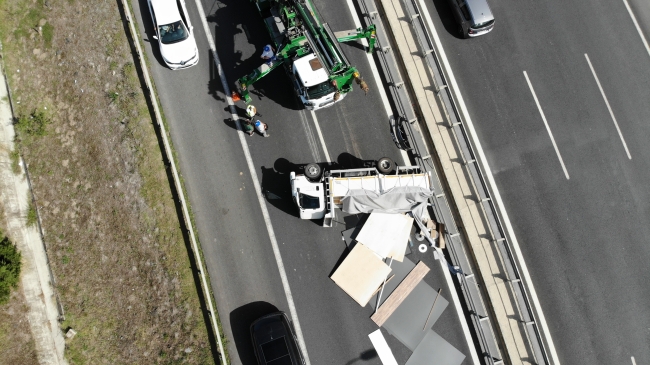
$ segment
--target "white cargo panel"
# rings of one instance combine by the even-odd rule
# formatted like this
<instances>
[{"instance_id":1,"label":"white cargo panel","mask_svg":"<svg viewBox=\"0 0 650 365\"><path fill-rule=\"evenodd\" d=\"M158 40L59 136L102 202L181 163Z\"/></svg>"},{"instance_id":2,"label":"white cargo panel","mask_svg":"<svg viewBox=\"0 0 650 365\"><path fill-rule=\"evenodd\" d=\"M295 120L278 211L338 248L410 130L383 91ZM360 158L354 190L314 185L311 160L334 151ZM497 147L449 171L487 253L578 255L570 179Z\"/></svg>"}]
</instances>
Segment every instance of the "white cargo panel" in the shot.
<instances>
[{"instance_id":1,"label":"white cargo panel","mask_svg":"<svg viewBox=\"0 0 650 365\"><path fill-rule=\"evenodd\" d=\"M379 194L382 194L398 186L415 186L430 189L430 176L427 172L426 174L383 175L358 177L352 177L330 178L330 194L335 198L346 196L349 190L363 189L373 191Z\"/></svg>"}]
</instances>

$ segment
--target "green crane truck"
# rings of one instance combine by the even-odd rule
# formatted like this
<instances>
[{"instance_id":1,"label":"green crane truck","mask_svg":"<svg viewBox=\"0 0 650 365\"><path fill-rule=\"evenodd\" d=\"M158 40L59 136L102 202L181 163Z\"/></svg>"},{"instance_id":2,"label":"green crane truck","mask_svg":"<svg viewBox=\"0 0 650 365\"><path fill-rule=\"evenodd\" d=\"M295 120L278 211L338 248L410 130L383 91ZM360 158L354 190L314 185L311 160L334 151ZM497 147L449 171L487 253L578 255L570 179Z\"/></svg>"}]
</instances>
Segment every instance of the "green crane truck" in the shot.
<instances>
[{"instance_id":1,"label":"green crane truck","mask_svg":"<svg viewBox=\"0 0 650 365\"><path fill-rule=\"evenodd\" d=\"M321 22L310 0L252 0L261 14L272 39L272 45L275 50L273 57L247 75L236 81L236 89L233 93L233 100L243 99L247 103L251 102L249 91L250 86L276 68L282 65L291 79L297 94L306 109L315 110L329 106L343 99L346 94L351 91L354 81L367 93L368 87L356 68L352 66L340 47L339 43L365 38L368 42L368 53L374 51L376 30L374 24L365 29L360 28L353 30L333 33L328 24Z\"/></svg>"}]
</instances>

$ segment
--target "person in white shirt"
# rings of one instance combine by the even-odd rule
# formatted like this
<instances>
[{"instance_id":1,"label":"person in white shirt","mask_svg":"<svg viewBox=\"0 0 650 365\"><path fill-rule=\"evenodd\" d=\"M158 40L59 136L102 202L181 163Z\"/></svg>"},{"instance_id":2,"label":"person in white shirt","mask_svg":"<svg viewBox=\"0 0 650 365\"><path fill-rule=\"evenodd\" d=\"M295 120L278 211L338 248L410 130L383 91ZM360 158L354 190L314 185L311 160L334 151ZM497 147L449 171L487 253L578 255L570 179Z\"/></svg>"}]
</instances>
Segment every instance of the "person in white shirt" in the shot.
<instances>
[{"instance_id":1,"label":"person in white shirt","mask_svg":"<svg viewBox=\"0 0 650 365\"><path fill-rule=\"evenodd\" d=\"M256 130L265 137L269 137L270 136L267 132L268 126L267 124L262 122L259 120L255 120L254 125Z\"/></svg>"}]
</instances>

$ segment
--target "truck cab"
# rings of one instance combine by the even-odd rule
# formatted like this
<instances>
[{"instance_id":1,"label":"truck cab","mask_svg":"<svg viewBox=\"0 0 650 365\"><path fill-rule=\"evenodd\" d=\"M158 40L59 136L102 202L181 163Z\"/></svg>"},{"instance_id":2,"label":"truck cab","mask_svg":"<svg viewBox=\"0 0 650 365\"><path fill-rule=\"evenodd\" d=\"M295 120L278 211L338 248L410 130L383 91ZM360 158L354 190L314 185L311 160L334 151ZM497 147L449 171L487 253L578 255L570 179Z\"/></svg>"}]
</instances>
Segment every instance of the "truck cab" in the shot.
<instances>
[{"instance_id":1,"label":"truck cab","mask_svg":"<svg viewBox=\"0 0 650 365\"><path fill-rule=\"evenodd\" d=\"M299 210L300 218L309 220L314 219L320 219L325 216L326 210L325 192L323 190L323 183L319 181L317 182L311 180L304 175L291 172L290 178L292 198Z\"/></svg>"},{"instance_id":2,"label":"truck cab","mask_svg":"<svg viewBox=\"0 0 650 365\"><path fill-rule=\"evenodd\" d=\"M311 53L295 60L291 68L291 73L294 83L295 89L304 106L309 110L316 110L333 105L336 102L342 100L345 95L340 93L337 88L335 81L330 80L328 73L315 53Z\"/></svg>"}]
</instances>

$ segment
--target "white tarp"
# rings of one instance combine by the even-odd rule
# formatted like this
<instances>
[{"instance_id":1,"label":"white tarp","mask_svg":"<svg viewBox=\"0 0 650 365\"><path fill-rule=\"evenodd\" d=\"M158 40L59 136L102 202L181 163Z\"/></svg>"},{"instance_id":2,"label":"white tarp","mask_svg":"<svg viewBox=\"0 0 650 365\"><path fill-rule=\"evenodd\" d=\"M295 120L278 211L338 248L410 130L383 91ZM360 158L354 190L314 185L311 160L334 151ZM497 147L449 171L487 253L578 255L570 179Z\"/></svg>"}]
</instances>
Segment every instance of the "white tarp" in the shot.
<instances>
[{"instance_id":1,"label":"white tarp","mask_svg":"<svg viewBox=\"0 0 650 365\"><path fill-rule=\"evenodd\" d=\"M353 214L378 212L387 213L399 213L412 212L414 218L423 235L433 244L433 241L425 225L422 221L423 217L428 216L427 209L428 199L433 195L433 191L426 188L411 186L398 186L382 194L377 193L373 191L362 189L349 190L346 195L341 200L342 210L347 213Z\"/></svg>"}]
</instances>

